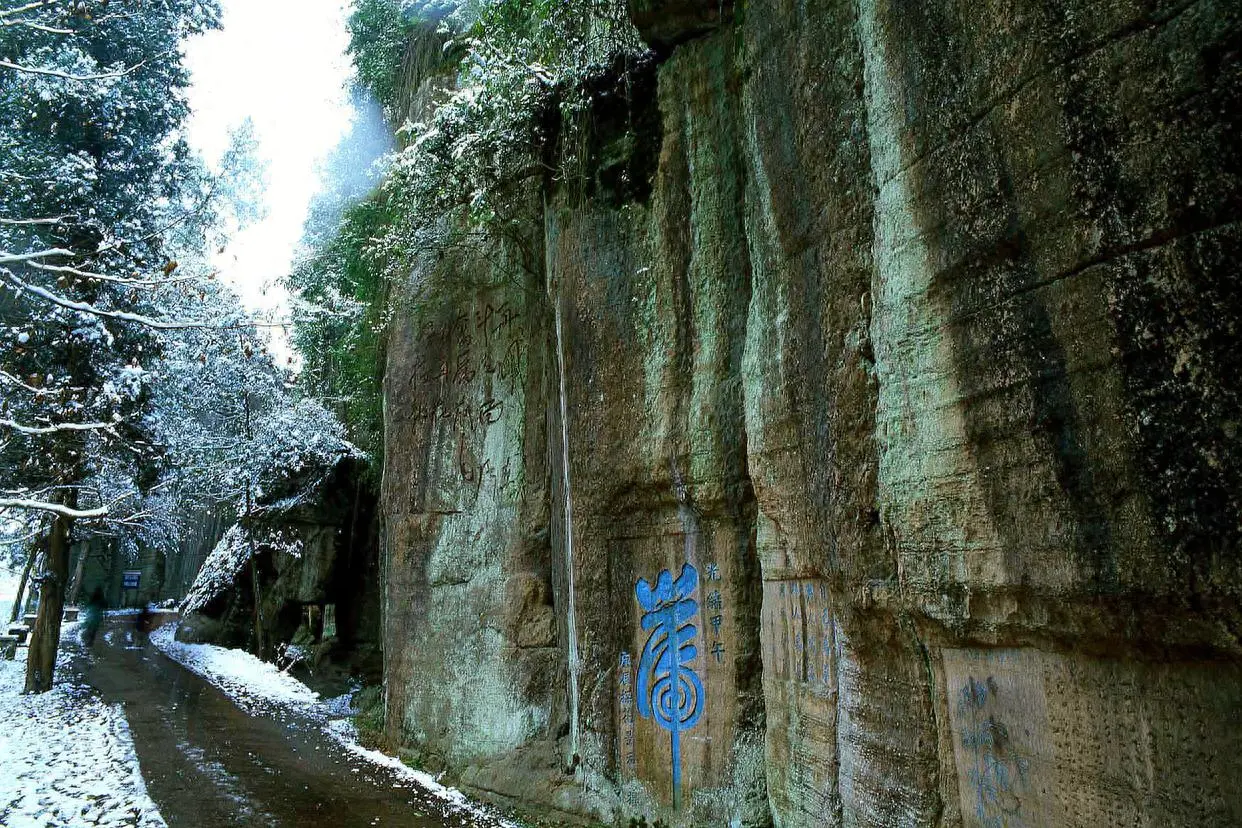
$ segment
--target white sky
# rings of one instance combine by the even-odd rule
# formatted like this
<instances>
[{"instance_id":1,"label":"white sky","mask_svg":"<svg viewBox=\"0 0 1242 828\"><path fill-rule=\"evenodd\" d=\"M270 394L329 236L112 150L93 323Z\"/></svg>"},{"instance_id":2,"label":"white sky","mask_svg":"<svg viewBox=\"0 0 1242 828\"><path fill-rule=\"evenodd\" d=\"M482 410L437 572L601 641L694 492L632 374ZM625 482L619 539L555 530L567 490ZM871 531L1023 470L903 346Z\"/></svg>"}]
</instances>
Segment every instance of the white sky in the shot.
<instances>
[{"instance_id":1,"label":"white sky","mask_svg":"<svg viewBox=\"0 0 1242 828\"><path fill-rule=\"evenodd\" d=\"M347 54L346 10L344 0L222 0L223 29L193 39L186 45L186 62L193 80L188 95L192 113L187 125L188 141L214 165L228 145L229 134L248 117L254 122L260 160L266 163L266 218L237 235L215 262L223 279L235 288L249 307L285 318L288 295L276 282L287 274L311 197L319 188L318 162L338 143L353 116L344 85L352 70ZM279 352L287 348L277 332L274 344Z\"/></svg>"}]
</instances>

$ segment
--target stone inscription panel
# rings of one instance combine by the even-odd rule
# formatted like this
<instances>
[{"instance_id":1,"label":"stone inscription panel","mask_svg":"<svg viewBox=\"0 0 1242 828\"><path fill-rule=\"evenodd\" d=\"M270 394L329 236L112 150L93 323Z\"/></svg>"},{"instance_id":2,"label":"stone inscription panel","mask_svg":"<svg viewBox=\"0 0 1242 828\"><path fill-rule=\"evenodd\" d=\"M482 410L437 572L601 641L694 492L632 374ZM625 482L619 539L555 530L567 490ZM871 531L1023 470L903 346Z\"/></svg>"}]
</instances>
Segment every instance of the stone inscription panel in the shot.
<instances>
[{"instance_id":1,"label":"stone inscription panel","mask_svg":"<svg viewBox=\"0 0 1242 828\"><path fill-rule=\"evenodd\" d=\"M826 694L835 689L833 658L835 627L826 583L816 580L798 580L766 582L763 615L765 669L769 666L775 678L803 683L811 689Z\"/></svg>"},{"instance_id":2,"label":"stone inscription panel","mask_svg":"<svg viewBox=\"0 0 1242 828\"><path fill-rule=\"evenodd\" d=\"M1042 776L1052 755L1041 665L1038 659L1022 650L944 650L944 658L954 753L964 825L991 828L1032 828L1055 825L1047 811L1048 780Z\"/></svg>"},{"instance_id":3,"label":"stone inscription panel","mask_svg":"<svg viewBox=\"0 0 1242 828\"><path fill-rule=\"evenodd\" d=\"M1050 653L1032 649L944 649L942 653L959 793L964 825L1013 828L1029 826L1229 826L1242 824L1235 788L1242 777L1242 753L1236 749L1235 721L1242 706L1242 671L1235 664L1206 662L1167 664Z\"/></svg>"}]
</instances>

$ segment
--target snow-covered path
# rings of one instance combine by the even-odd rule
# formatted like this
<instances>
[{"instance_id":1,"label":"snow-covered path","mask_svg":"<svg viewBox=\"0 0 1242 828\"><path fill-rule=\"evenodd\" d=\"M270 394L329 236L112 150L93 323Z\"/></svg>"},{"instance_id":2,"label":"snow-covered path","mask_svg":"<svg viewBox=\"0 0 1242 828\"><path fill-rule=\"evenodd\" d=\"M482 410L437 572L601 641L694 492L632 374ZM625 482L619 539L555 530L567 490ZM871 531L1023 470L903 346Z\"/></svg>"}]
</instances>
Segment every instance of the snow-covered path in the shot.
<instances>
[{"instance_id":1,"label":"snow-covered path","mask_svg":"<svg viewBox=\"0 0 1242 828\"><path fill-rule=\"evenodd\" d=\"M292 713L321 725L323 731L356 756L375 766L385 769L440 801L445 815L460 815L477 825L492 825L498 828L517 828L517 823L499 817L489 809L473 803L457 789L444 786L430 774L410 768L397 759L359 744L356 729L350 719L348 696L321 701L318 695L304 684L286 673L244 651L207 644L189 644L175 641L175 624L168 624L151 633L150 641L167 656L219 688L243 710L255 715L265 713L278 715Z\"/></svg>"},{"instance_id":2,"label":"snow-covered path","mask_svg":"<svg viewBox=\"0 0 1242 828\"><path fill-rule=\"evenodd\" d=\"M109 617L92 650L82 651L69 627L63 639L56 688L41 696L21 696L25 664L0 660L0 826L7 828L53 828L85 826L302 826L382 825L516 828L515 824L392 758L357 746L342 700L322 701L301 683L240 651L174 642L170 627L155 632L151 642L139 642L129 618Z\"/></svg>"},{"instance_id":3,"label":"snow-covered path","mask_svg":"<svg viewBox=\"0 0 1242 828\"><path fill-rule=\"evenodd\" d=\"M24 662L0 660L0 825L16 828L101 825L152 828L165 825L143 782L128 724L121 706L102 702L95 691L78 683L69 657L62 657L57 683L50 692L36 696L20 696L24 683Z\"/></svg>"},{"instance_id":4,"label":"snow-covered path","mask_svg":"<svg viewBox=\"0 0 1242 828\"><path fill-rule=\"evenodd\" d=\"M178 645L163 631L152 636L173 658L166 656L153 642L136 645L129 641L129 621L113 618L90 657L81 661L82 677L101 692L104 702L123 705L147 788L169 826L308 826L401 825L415 828L512 825L425 776L349 743L347 726L331 703L320 702L306 687L237 651L203 645Z\"/></svg>"}]
</instances>

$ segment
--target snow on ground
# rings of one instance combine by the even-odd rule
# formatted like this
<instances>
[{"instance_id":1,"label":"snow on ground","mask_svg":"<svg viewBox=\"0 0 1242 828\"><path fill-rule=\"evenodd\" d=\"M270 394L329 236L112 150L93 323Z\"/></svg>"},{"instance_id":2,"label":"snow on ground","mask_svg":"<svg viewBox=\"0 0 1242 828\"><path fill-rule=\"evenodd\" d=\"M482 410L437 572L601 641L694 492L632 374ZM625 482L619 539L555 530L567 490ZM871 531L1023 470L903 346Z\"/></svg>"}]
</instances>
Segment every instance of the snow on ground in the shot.
<instances>
[{"instance_id":1,"label":"snow on ground","mask_svg":"<svg viewBox=\"0 0 1242 828\"><path fill-rule=\"evenodd\" d=\"M25 661L19 658L15 661L0 660L0 823L8 828L35 828L100 825L162 828L165 824L142 779L130 731L121 706L104 704L87 686L58 681L49 693L23 696ZM58 664L58 676L68 673L65 664Z\"/></svg>"},{"instance_id":2,"label":"snow on ground","mask_svg":"<svg viewBox=\"0 0 1242 828\"><path fill-rule=\"evenodd\" d=\"M15 598L19 579L17 574L0 565L0 621L7 622L12 608L12 603Z\"/></svg>"},{"instance_id":3,"label":"snow on ground","mask_svg":"<svg viewBox=\"0 0 1242 828\"><path fill-rule=\"evenodd\" d=\"M502 828L518 828L518 824L499 817L486 808L473 803L459 790L442 785L431 775L408 767L398 759L360 745L356 729L351 720L339 717L351 713L348 696L319 701L319 695L272 664L258 659L245 651L204 644L186 644L175 640L175 624L167 624L150 633L150 641L168 656L220 688L241 708L252 714L275 708L291 709L323 723L323 731L356 756L393 772L400 778L426 791L441 801L450 813L474 817L474 824L489 824Z\"/></svg>"},{"instance_id":4,"label":"snow on ground","mask_svg":"<svg viewBox=\"0 0 1242 828\"><path fill-rule=\"evenodd\" d=\"M474 825L490 824L502 828L520 828L518 823L497 816L494 812L469 800L460 790L443 785L431 774L407 766L397 758L363 746L359 743L357 729L350 719L331 719L324 725L324 731L350 752L375 765L388 769L399 778L428 792L446 804L449 813L466 814L472 817Z\"/></svg>"},{"instance_id":5,"label":"snow on ground","mask_svg":"<svg viewBox=\"0 0 1242 828\"><path fill-rule=\"evenodd\" d=\"M462 810L468 810L482 814L460 790L442 785L431 774L411 768L395 757L390 756L379 751L366 748L359 744L356 728L350 720L337 719L329 722L324 730L351 752L374 764L393 770L395 774L428 790L438 797Z\"/></svg>"},{"instance_id":6,"label":"snow on ground","mask_svg":"<svg viewBox=\"0 0 1242 828\"><path fill-rule=\"evenodd\" d=\"M251 714L267 712L273 707L311 708L318 702L319 695L298 680L245 651L206 644L189 644L175 641L175 624L167 624L150 633L150 641L168 656L218 687L240 707Z\"/></svg>"}]
</instances>

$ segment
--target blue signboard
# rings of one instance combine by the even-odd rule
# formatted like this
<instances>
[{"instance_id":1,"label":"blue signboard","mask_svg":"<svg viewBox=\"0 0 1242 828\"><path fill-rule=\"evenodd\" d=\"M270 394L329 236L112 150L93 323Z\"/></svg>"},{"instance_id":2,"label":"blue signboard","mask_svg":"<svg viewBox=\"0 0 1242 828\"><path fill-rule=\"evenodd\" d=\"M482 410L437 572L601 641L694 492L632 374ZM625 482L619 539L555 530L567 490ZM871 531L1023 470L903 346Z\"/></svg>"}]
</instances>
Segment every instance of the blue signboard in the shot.
<instances>
[{"instance_id":1,"label":"blue signboard","mask_svg":"<svg viewBox=\"0 0 1242 828\"><path fill-rule=\"evenodd\" d=\"M139 589L141 573L140 571L124 571L122 574L122 585L123 589Z\"/></svg>"}]
</instances>

